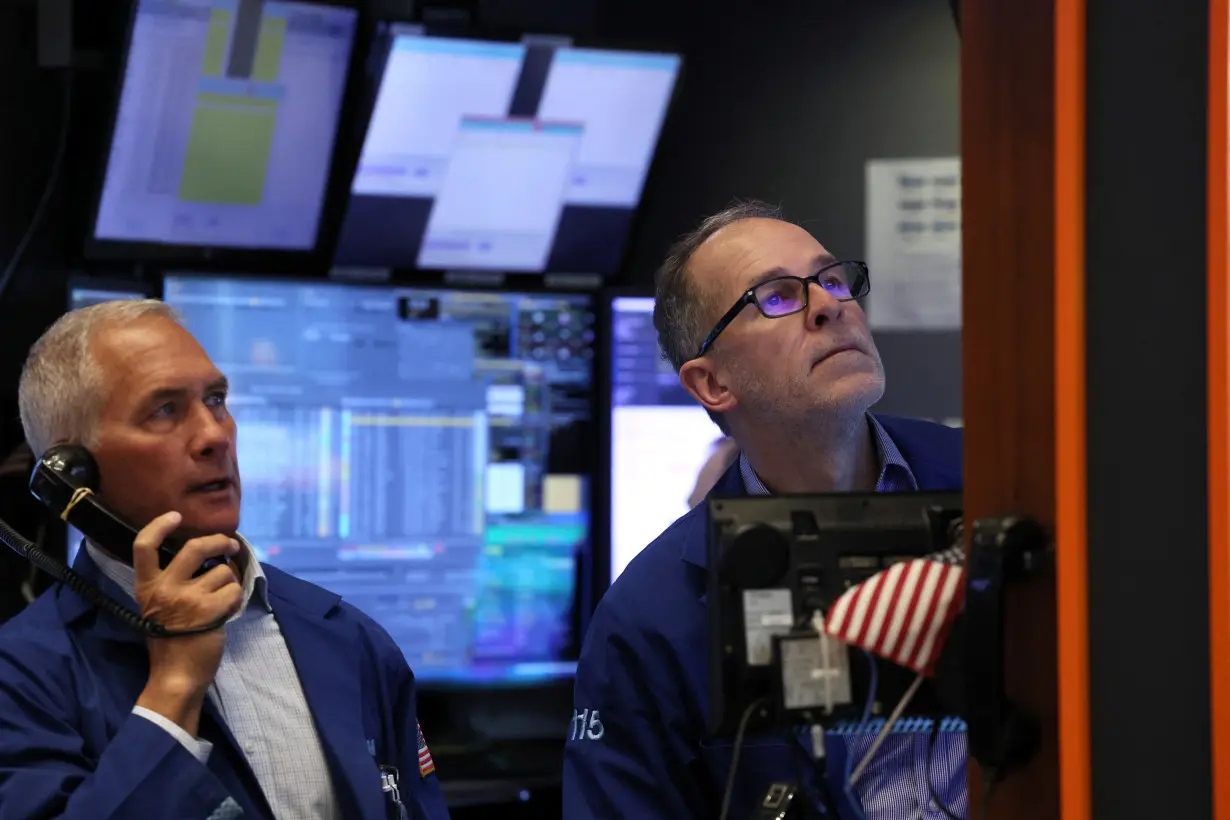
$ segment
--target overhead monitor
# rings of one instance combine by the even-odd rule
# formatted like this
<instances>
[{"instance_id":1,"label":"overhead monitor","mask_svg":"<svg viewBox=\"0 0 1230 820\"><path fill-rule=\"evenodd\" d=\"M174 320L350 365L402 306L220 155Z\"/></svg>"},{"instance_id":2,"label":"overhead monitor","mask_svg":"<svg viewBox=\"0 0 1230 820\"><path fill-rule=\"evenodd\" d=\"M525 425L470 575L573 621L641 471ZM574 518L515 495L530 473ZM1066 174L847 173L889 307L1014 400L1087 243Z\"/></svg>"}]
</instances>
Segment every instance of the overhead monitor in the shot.
<instances>
[{"instance_id":1,"label":"overhead monitor","mask_svg":"<svg viewBox=\"0 0 1230 820\"><path fill-rule=\"evenodd\" d=\"M117 114L93 231L94 247L155 245L257 251L311 251L316 245L357 21L356 9L326 3L261 0L136 0Z\"/></svg>"},{"instance_id":2,"label":"overhead monitor","mask_svg":"<svg viewBox=\"0 0 1230 820\"><path fill-rule=\"evenodd\" d=\"M68 279L67 310L71 311L104 302L120 300L137 300L157 297L159 288L152 282L131 279L96 277L76 274ZM83 536L79 531L65 523L65 538L67 563L71 566L79 549Z\"/></svg>"},{"instance_id":3,"label":"overhead monitor","mask_svg":"<svg viewBox=\"0 0 1230 820\"><path fill-rule=\"evenodd\" d=\"M262 560L337 593L380 623L400 646L420 682L443 684L535 682L573 674L587 598L589 572L594 306L590 295L477 292L168 275L163 294L230 381L229 407L238 424L238 452L242 486L241 531Z\"/></svg>"},{"instance_id":4,"label":"overhead monitor","mask_svg":"<svg viewBox=\"0 0 1230 820\"><path fill-rule=\"evenodd\" d=\"M662 358L652 318L654 299L646 297L616 296L611 301L609 323L611 360L610 453L611 578L612 582L644 547L690 509L688 501L701 471L723 435L705 411L681 386L671 365Z\"/></svg>"},{"instance_id":5,"label":"overhead monitor","mask_svg":"<svg viewBox=\"0 0 1230 820\"><path fill-rule=\"evenodd\" d=\"M389 28L378 42L386 55L375 85L377 90L338 245L336 262L345 265L450 270L454 269L612 274L618 270L680 68L680 55L568 47L552 41L513 42L433 36L406 28Z\"/></svg>"}]
</instances>

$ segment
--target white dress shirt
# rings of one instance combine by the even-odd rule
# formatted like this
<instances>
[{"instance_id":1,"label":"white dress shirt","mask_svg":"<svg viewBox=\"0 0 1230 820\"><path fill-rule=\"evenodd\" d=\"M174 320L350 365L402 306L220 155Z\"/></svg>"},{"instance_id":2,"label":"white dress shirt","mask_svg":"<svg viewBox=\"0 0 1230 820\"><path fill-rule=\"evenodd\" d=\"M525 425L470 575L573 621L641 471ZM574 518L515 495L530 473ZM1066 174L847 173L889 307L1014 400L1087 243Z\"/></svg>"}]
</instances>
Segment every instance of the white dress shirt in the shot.
<instances>
[{"instance_id":1,"label":"white dress shirt","mask_svg":"<svg viewBox=\"0 0 1230 820\"><path fill-rule=\"evenodd\" d=\"M277 820L341 820L341 814L323 749L293 661L274 615L267 593L267 581L252 549L240 535L241 554L244 558L243 603L240 611L227 622L225 647L220 666L208 694L244 753ZM212 743L193 737L171 720L140 706L132 712L162 727L204 764L212 752ZM135 569L110 557L87 541L85 547L102 572L135 599Z\"/></svg>"}]
</instances>

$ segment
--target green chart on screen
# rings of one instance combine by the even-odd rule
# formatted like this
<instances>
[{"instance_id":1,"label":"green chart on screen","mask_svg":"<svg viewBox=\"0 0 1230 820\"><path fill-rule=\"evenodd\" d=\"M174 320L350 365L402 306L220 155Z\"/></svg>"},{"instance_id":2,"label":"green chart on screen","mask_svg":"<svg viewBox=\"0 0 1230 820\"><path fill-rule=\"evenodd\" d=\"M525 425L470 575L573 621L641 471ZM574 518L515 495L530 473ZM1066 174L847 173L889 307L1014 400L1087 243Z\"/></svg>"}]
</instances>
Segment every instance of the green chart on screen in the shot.
<instances>
[{"instance_id":1,"label":"green chart on screen","mask_svg":"<svg viewBox=\"0 0 1230 820\"><path fill-rule=\"evenodd\" d=\"M236 14L228 9L212 9L201 72L203 81L196 95L178 195L181 201L241 205L260 205L265 189L281 97L279 76L286 36L286 19L266 16L259 21L254 43L245 43L237 36ZM236 61L245 63L236 77Z\"/></svg>"}]
</instances>

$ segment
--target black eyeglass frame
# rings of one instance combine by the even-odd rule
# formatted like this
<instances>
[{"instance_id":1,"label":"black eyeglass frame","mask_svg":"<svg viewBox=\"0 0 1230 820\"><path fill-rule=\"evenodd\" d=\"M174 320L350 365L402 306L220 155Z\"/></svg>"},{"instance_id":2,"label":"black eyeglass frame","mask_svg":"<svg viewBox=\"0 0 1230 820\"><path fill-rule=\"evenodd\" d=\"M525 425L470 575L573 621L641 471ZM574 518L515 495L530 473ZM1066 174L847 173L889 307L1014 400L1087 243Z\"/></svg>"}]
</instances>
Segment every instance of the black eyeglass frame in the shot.
<instances>
[{"instance_id":1,"label":"black eyeglass frame","mask_svg":"<svg viewBox=\"0 0 1230 820\"><path fill-rule=\"evenodd\" d=\"M703 357L723 330L732 322L747 305L753 304L764 318L779 319L794 315L807 309L810 301L810 287L813 283L822 288L820 281L821 275L835 267L856 266L860 269L862 286L848 297L832 297L841 303L864 298L870 291L870 275L868 266L865 262L857 260L838 260L825 265L809 277L781 276L758 283L744 292L734 304L718 321L700 346L693 359ZM793 280L801 283L803 287L803 295L800 307L786 313L768 314L755 295L757 290L766 285L786 280Z\"/></svg>"}]
</instances>

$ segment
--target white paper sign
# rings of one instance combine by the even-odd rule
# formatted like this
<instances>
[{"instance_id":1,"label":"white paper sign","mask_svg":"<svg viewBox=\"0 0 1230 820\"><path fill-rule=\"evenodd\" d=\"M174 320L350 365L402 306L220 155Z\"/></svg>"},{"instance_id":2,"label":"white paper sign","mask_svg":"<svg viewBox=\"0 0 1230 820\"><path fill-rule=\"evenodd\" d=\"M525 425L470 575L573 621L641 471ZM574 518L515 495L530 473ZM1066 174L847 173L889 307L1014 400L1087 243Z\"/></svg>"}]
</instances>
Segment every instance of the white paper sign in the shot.
<instances>
[{"instance_id":1,"label":"white paper sign","mask_svg":"<svg viewBox=\"0 0 1230 820\"><path fill-rule=\"evenodd\" d=\"M871 291L865 303L872 328L895 330L955 330L961 327L961 179L959 158L935 158L931 159L870 160L866 167L866 197L867 261L871 274Z\"/></svg>"},{"instance_id":2,"label":"white paper sign","mask_svg":"<svg viewBox=\"0 0 1230 820\"><path fill-rule=\"evenodd\" d=\"M792 595L790 589L757 589L743 591L743 602L747 664L755 666L768 666L772 659L772 639L774 635L788 634L793 621Z\"/></svg>"}]
</instances>

